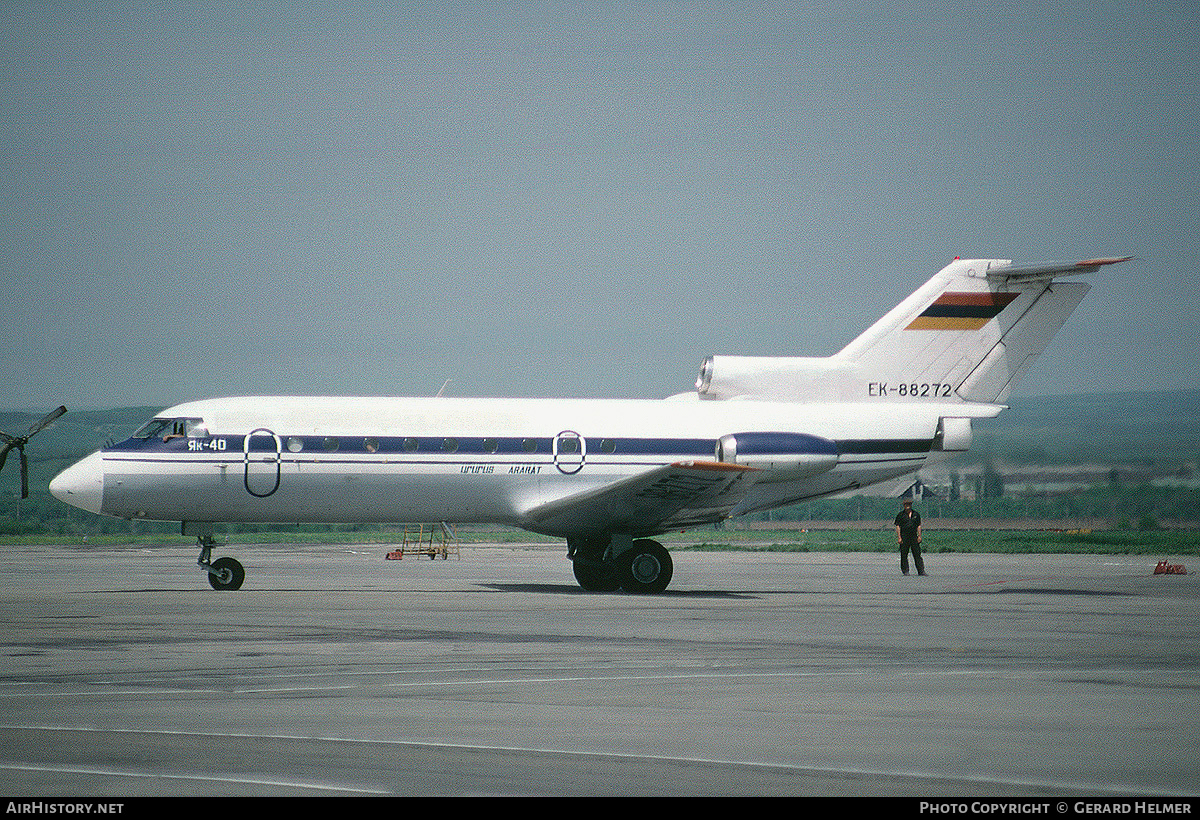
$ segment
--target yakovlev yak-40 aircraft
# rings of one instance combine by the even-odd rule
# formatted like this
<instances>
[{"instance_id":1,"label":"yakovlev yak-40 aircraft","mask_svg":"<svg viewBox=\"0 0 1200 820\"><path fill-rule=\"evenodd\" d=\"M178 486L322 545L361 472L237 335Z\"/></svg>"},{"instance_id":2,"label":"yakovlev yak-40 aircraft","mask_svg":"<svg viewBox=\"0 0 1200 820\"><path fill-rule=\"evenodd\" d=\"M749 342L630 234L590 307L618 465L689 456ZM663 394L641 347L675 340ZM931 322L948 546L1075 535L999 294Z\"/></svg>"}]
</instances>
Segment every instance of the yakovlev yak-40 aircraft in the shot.
<instances>
[{"instance_id":1,"label":"yakovlev yak-40 aircraft","mask_svg":"<svg viewBox=\"0 0 1200 820\"><path fill-rule=\"evenodd\" d=\"M673 575L671 555L651 536L908 477L894 492L902 492L920 467L970 446L972 420L997 416L1016 381L1077 306L1090 286L1057 277L1093 272L1127 258L1019 265L1006 260L955 260L838 353L825 358L715 356L704 360L695 391L661 400L271 397L224 398L183 404L165 410L126 440L89 455L54 478L49 489L58 499L91 512L129 519L181 521L183 534L198 536L201 566L216 589L238 589L244 580L244 568L230 556L212 560L214 522L496 523L565 539L577 582L587 590L663 591Z\"/></svg>"}]
</instances>

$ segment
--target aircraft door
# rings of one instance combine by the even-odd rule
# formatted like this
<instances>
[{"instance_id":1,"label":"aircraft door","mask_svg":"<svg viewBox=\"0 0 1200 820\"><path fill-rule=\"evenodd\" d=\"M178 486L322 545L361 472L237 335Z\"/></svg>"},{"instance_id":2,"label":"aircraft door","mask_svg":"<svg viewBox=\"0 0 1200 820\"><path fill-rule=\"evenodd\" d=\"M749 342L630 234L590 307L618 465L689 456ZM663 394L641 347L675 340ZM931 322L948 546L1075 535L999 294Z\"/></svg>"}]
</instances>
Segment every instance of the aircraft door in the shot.
<instances>
[{"instance_id":1,"label":"aircraft door","mask_svg":"<svg viewBox=\"0 0 1200 820\"><path fill-rule=\"evenodd\" d=\"M560 472L568 475L578 473L582 468L584 463L586 446L584 438L574 431L566 430L559 433L553 440L553 457L555 465Z\"/></svg>"},{"instance_id":2,"label":"aircraft door","mask_svg":"<svg viewBox=\"0 0 1200 820\"><path fill-rule=\"evenodd\" d=\"M278 490L280 481L282 440L269 429L259 428L252 431L245 436L243 445L244 457L244 482L246 490L255 497L264 498L270 496Z\"/></svg>"}]
</instances>

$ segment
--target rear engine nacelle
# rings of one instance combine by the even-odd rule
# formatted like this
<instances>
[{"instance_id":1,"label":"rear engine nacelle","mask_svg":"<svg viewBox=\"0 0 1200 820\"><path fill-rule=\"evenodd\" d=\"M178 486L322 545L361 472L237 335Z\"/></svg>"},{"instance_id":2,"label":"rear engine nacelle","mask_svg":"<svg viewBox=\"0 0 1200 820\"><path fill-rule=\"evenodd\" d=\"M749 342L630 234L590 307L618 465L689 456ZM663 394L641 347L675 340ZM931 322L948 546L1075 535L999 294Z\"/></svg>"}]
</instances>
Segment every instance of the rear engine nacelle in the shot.
<instances>
[{"instance_id":1,"label":"rear engine nacelle","mask_svg":"<svg viewBox=\"0 0 1200 820\"><path fill-rule=\"evenodd\" d=\"M802 478L820 474L833 468L838 462L837 446L834 441L814 435L791 433L753 432L724 435L717 441L716 456L718 461L786 474L787 479Z\"/></svg>"},{"instance_id":2,"label":"rear engine nacelle","mask_svg":"<svg viewBox=\"0 0 1200 820\"><path fill-rule=\"evenodd\" d=\"M859 384L853 379L856 365L833 358L791 357L709 356L702 363L696 386L697 396L703 400L752 399L804 402L843 400L855 395L851 391Z\"/></svg>"}]
</instances>

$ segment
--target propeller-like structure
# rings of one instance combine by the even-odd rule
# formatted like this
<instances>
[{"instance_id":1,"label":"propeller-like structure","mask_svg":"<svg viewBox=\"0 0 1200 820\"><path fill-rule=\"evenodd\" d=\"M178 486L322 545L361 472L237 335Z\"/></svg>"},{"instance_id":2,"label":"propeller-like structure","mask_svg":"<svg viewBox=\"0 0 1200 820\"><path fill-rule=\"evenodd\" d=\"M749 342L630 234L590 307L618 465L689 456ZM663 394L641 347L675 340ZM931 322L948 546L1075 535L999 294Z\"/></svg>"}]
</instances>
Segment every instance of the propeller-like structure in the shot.
<instances>
[{"instance_id":1,"label":"propeller-like structure","mask_svg":"<svg viewBox=\"0 0 1200 820\"><path fill-rule=\"evenodd\" d=\"M24 436L16 437L0 431L0 442L4 443L0 453L0 470L2 470L11 449L18 449L20 456L21 484L21 499L29 498L28 477L28 463L24 447L30 438L53 422L67 411L66 406L60 406L37 423L30 427L29 431Z\"/></svg>"}]
</instances>

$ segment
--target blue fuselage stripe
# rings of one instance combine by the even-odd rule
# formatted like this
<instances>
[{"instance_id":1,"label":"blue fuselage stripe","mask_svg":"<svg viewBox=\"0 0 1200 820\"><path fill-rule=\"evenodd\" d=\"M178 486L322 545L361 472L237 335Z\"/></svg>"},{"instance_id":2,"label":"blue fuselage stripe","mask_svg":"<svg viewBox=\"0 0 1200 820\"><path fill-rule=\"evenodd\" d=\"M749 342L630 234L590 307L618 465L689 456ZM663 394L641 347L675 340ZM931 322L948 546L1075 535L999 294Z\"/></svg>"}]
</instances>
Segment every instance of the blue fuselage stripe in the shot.
<instances>
[{"instance_id":1,"label":"blue fuselage stripe","mask_svg":"<svg viewBox=\"0 0 1200 820\"><path fill-rule=\"evenodd\" d=\"M276 449L290 453L425 455L550 455L554 450L554 439L547 437L431 437L423 436L409 437L295 436L276 434L278 439L262 430L251 434L247 448L244 434L220 435L187 439L180 437L165 441L157 437L146 439L130 439L106 448L106 452L161 453L211 452L217 449L213 442L222 441L221 452L275 453ZM648 455L710 457L715 453L715 439L612 439L590 437L583 440L587 455ZM560 443L560 455L565 451Z\"/></svg>"},{"instance_id":2,"label":"blue fuselage stripe","mask_svg":"<svg viewBox=\"0 0 1200 820\"><path fill-rule=\"evenodd\" d=\"M156 436L148 439L129 439L104 449L107 453L143 456L185 454L217 456L225 460L243 453L274 454L324 461L336 461L338 456L378 455L428 459L432 457L551 456L554 451L554 439L547 437L418 437L292 436L285 434L274 436L259 431L249 437L248 447L245 434L188 438L178 437L165 441ZM653 458L710 458L715 456L717 441L708 439L618 438L589 437L583 440L583 452L589 458L603 456ZM932 442L926 439L837 440L836 451L842 457L909 454L920 458L929 452ZM777 451L771 445L779 443L779 454L828 454L830 442L814 437L792 435L778 442L763 440L745 454ZM560 443L559 457L580 456L579 449L567 453Z\"/></svg>"}]
</instances>

